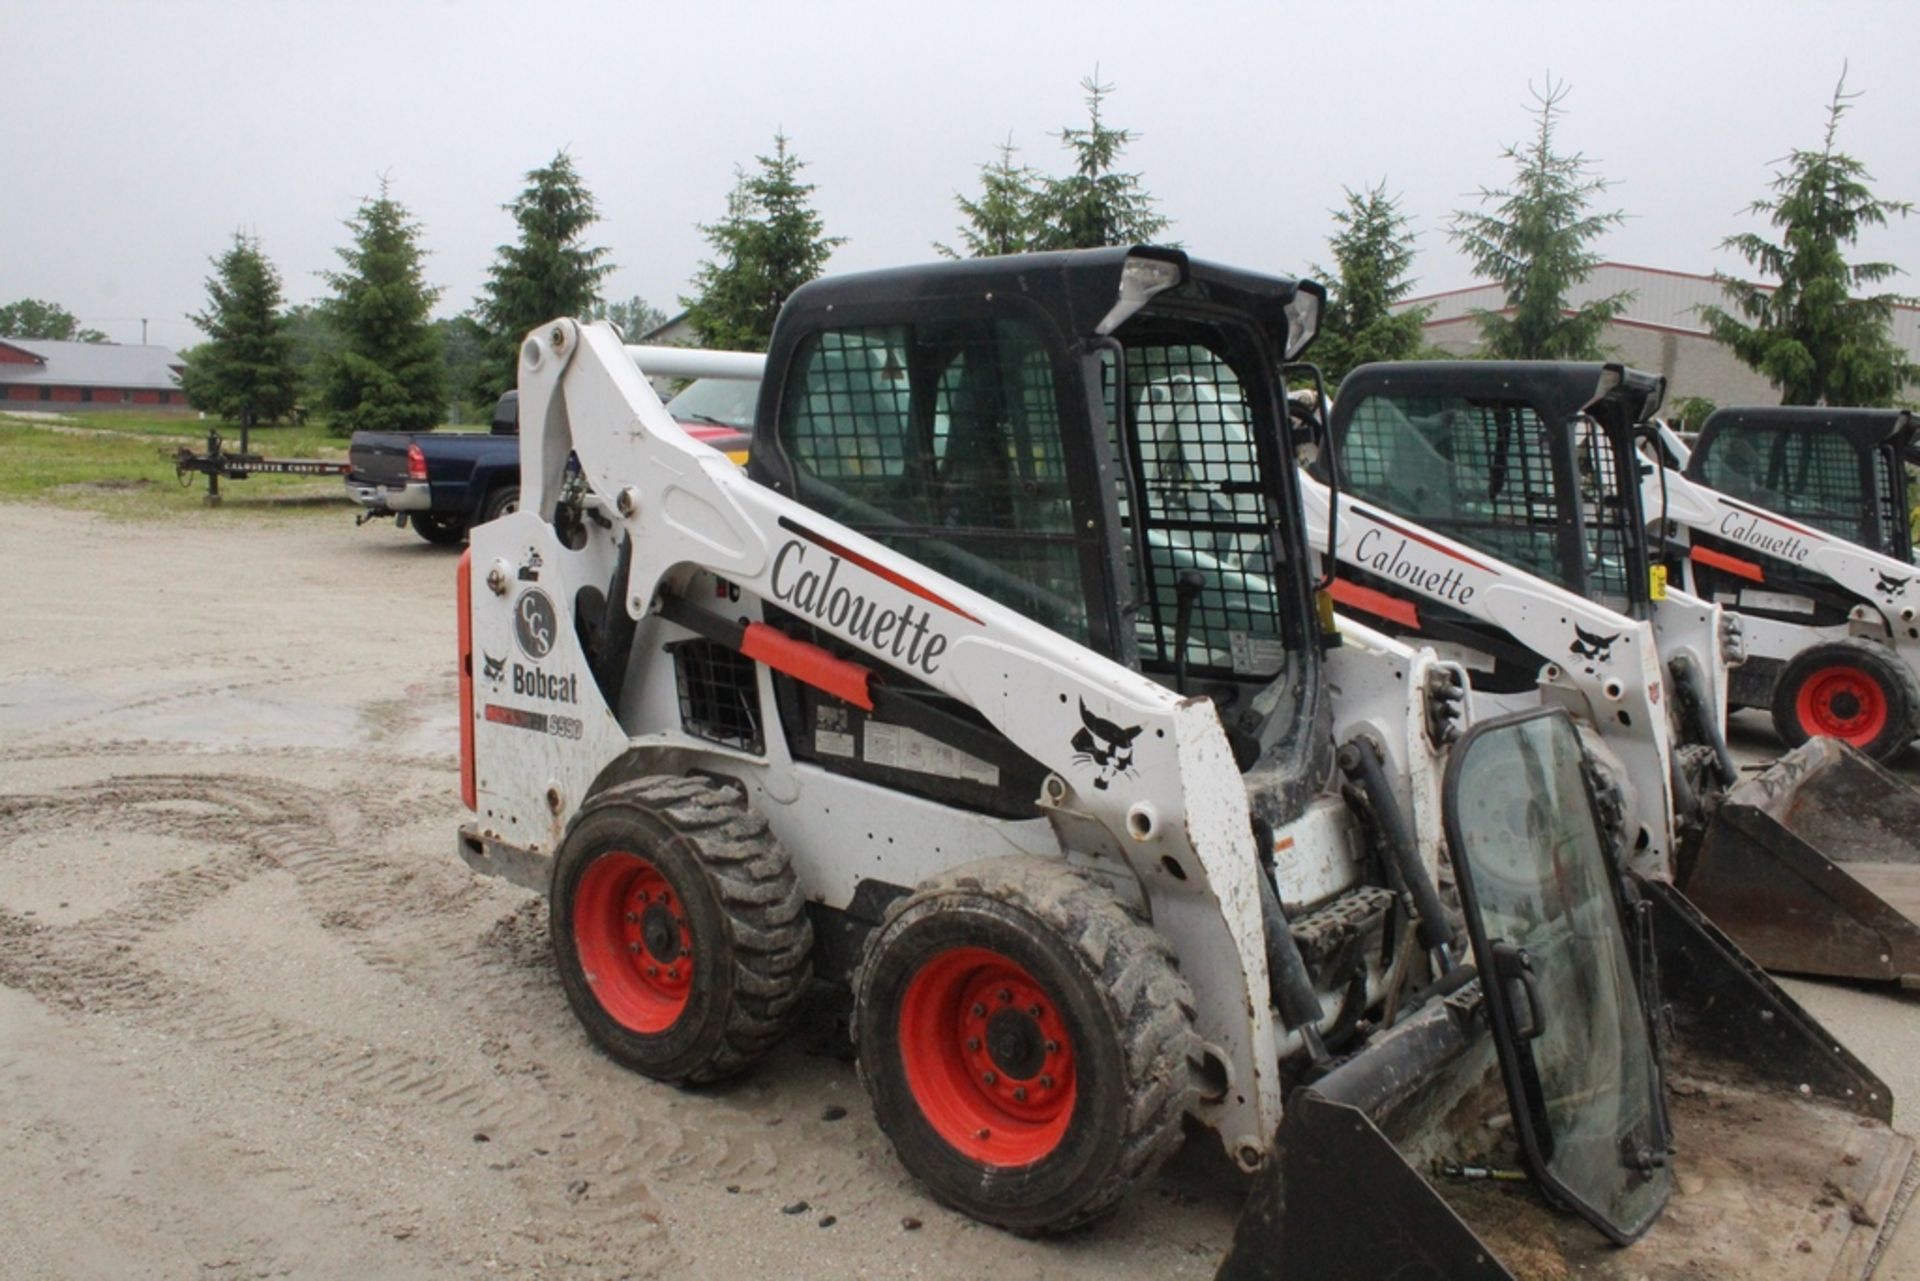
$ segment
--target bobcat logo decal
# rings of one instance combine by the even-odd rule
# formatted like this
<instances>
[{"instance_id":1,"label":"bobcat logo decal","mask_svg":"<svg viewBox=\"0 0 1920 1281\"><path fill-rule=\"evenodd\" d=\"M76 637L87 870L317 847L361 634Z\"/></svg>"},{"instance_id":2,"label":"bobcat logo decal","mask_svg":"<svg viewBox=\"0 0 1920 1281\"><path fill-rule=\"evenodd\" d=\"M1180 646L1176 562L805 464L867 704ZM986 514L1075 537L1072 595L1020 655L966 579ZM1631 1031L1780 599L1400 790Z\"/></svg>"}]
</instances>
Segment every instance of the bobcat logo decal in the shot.
<instances>
[{"instance_id":1,"label":"bobcat logo decal","mask_svg":"<svg viewBox=\"0 0 1920 1281\"><path fill-rule=\"evenodd\" d=\"M1878 581L1877 585L1880 592L1889 602L1895 599L1911 580L1907 578L1892 576L1876 571Z\"/></svg>"},{"instance_id":2,"label":"bobcat logo decal","mask_svg":"<svg viewBox=\"0 0 1920 1281\"><path fill-rule=\"evenodd\" d=\"M1587 631L1575 624L1576 638L1570 648L1570 652L1577 657L1598 664L1610 662L1612 645L1620 638L1620 633L1604 636Z\"/></svg>"},{"instance_id":3,"label":"bobcat logo decal","mask_svg":"<svg viewBox=\"0 0 1920 1281\"><path fill-rule=\"evenodd\" d=\"M1133 772L1133 744L1144 726L1122 727L1091 712L1082 699L1079 706L1083 727L1071 739L1075 763L1094 765L1099 770L1093 785L1097 790L1107 790L1112 779L1123 774L1131 776Z\"/></svg>"},{"instance_id":4,"label":"bobcat logo decal","mask_svg":"<svg viewBox=\"0 0 1920 1281\"><path fill-rule=\"evenodd\" d=\"M490 682L498 684L504 677L506 658L496 658L483 652L483 676Z\"/></svg>"}]
</instances>

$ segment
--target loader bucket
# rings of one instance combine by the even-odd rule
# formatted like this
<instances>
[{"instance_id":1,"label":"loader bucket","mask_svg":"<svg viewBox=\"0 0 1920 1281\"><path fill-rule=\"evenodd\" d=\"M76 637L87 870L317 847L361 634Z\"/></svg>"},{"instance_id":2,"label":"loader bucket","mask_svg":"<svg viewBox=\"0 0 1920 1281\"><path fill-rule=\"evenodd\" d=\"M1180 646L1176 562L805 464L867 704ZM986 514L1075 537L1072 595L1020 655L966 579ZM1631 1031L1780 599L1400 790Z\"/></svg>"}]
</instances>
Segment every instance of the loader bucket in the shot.
<instances>
[{"instance_id":1,"label":"loader bucket","mask_svg":"<svg viewBox=\"0 0 1920 1281\"><path fill-rule=\"evenodd\" d=\"M1547 1079L1533 1074L1518 1095L1502 1079L1515 1007L1538 1014L1524 1038L1550 1040L1557 1020L1576 1021L1582 1012L1553 973L1567 958L1537 948L1527 997L1458 972L1455 991L1437 996L1328 1074L1291 1092L1268 1162L1255 1176L1219 1281L1317 1281L1328 1276L1513 1281L1693 1281L1710 1276L1773 1281L1892 1281L1879 1261L1915 1249L1903 1217L1916 1182L1913 1143L1888 1127L1890 1091L1669 885L1637 882L1626 903L1624 934L1645 990L1659 990L1654 1020L1668 1029L1659 1073L1673 1144L1666 1162L1617 1148L1618 1159L1672 1183L1668 1211L1643 1228L1621 1233L1577 1216L1566 1186L1554 1188L1519 1140L1526 1100ZM1498 957L1486 926L1513 928L1517 865L1482 867L1491 913L1464 895L1469 916L1485 914L1473 950L1482 971ZM1560 1136L1606 1161L1607 1145L1592 1145L1591 1122L1607 1122L1607 1139L1645 1133L1616 1128L1617 1101L1598 1097L1615 1075L1605 1071L1576 1080L1590 1113ZM1579 886L1570 846L1564 831L1550 842L1555 884ZM1588 930L1582 950L1594 963L1615 947ZM1566 920L1598 924L1577 893Z\"/></svg>"},{"instance_id":2,"label":"loader bucket","mask_svg":"<svg viewBox=\"0 0 1920 1281\"><path fill-rule=\"evenodd\" d=\"M1920 985L1920 794L1863 753L1835 739L1812 739L1728 793L1681 882L1687 896L1766 970Z\"/></svg>"}]
</instances>

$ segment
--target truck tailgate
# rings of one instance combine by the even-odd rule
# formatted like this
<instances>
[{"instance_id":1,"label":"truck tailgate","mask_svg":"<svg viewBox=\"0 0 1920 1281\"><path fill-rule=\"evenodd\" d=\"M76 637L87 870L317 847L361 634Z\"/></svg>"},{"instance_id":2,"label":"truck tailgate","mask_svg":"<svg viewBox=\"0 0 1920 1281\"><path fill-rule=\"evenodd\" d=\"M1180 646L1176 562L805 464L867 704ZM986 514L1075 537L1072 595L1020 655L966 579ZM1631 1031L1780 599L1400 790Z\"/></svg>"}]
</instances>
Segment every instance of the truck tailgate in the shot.
<instances>
[{"instance_id":1,"label":"truck tailgate","mask_svg":"<svg viewBox=\"0 0 1920 1281\"><path fill-rule=\"evenodd\" d=\"M413 439L412 434L404 433L358 431L352 435L349 453L349 478L360 482L393 485L404 483L408 478L408 451Z\"/></svg>"}]
</instances>

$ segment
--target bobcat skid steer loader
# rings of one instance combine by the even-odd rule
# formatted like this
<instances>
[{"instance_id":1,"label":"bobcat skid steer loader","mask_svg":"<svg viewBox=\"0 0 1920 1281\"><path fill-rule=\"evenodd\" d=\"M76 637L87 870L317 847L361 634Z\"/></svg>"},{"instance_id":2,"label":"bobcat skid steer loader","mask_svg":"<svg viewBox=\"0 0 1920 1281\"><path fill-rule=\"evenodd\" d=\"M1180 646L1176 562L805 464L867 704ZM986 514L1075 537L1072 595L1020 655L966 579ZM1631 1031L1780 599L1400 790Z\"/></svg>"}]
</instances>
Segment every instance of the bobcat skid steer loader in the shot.
<instances>
[{"instance_id":1,"label":"bobcat skid steer loader","mask_svg":"<svg viewBox=\"0 0 1920 1281\"><path fill-rule=\"evenodd\" d=\"M1664 428L1655 443L1666 468L1648 477L1645 504L1648 517L1668 522L1664 535L1675 575L1743 618L1752 653L1732 683L1732 706L1764 709L1789 747L1821 735L1842 739L1884 761L1920 735L1920 586L1915 586L1906 467L1913 454L1913 420L1906 410L1780 406L1721 409L1708 417L1691 452Z\"/></svg>"},{"instance_id":2,"label":"bobcat skid steer loader","mask_svg":"<svg viewBox=\"0 0 1920 1281\"><path fill-rule=\"evenodd\" d=\"M1580 363L1414 362L1361 366L1344 381L1331 411L1331 435L1341 467L1338 494L1309 476L1303 486L1311 542L1322 547L1333 536L1339 573L1331 592L1341 607L1412 643L1424 642L1467 665L1479 702L1510 710L1544 701L1565 707L1603 741L1598 753L1615 759L1634 869L1676 883L1767 969L1886 981L1920 977L1920 794L1850 746L1827 740L1803 747L1755 777L1737 778L1723 736L1725 709L1744 678L1755 620L1666 582L1667 563L1647 516L1663 498L1670 513L1695 510L1708 492L1650 462L1661 381L1623 367Z\"/></svg>"},{"instance_id":3,"label":"bobcat skid steer loader","mask_svg":"<svg viewBox=\"0 0 1920 1281\"><path fill-rule=\"evenodd\" d=\"M781 1036L814 977L849 988L862 1081L902 1164L949 1206L1021 1234L1067 1231L1115 1209L1196 1126L1254 1179L1225 1277L1600 1277L1868 1277L1901 1220L1913 1144L1891 1130L1888 1090L1670 890L1622 871L1572 722L1554 710L1470 725L1471 701L1434 655L1356 626L1336 634L1317 608L1278 370L1312 338L1319 287L1138 248L970 261L817 280L788 300L769 350L746 473L677 428L610 327L556 319L521 346L522 510L476 530L461 576L463 858L547 895L560 984L590 1038L619 1062L661 1082L695 1085L744 1070ZM1214 435L1204 476L1154 467L1152 389L1178 375L1252 428ZM1682 988L1699 1016L1671 1015Z\"/></svg>"}]
</instances>

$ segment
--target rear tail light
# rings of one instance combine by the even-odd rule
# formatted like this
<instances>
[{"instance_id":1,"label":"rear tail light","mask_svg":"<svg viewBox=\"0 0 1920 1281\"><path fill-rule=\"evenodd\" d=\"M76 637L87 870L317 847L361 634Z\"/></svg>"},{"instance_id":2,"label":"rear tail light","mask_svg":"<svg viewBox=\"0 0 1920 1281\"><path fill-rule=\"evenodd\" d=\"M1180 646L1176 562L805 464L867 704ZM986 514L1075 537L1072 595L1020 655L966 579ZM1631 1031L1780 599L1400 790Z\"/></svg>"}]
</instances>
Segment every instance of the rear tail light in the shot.
<instances>
[{"instance_id":1,"label":"rear tail light","mask_svg":"<svg viewBox=\"0 0 1920 1281\"><path fill-rule=\"evenodd\" d=\"M428 479L427 462L418 443L411 443L408 448L407 459L407 474L409 480L424 481Z\"/></svg>"}]
</instances>

